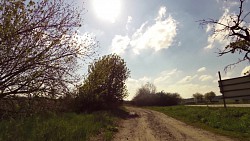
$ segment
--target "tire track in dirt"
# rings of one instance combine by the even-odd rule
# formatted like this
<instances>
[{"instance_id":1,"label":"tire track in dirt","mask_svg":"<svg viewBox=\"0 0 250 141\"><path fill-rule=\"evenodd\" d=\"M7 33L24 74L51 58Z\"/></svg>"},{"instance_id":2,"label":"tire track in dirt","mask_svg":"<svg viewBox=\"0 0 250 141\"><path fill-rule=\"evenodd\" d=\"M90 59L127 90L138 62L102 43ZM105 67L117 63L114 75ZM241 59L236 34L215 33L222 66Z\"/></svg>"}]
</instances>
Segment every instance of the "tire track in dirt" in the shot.
<instances>
[{"instance_id":1,"label":"tire track in dirt","mask_svg":"<svg viewBox=\"0 0 250 141\"><path fill-rule=\"evenodd\" d=\"M131 107L126 107L130 113L137 113L135 114L139 116L134 116L131 118L126 119L121 122L118 133L114 136L114 141L233 141L233 139L215 134L207 131L190 126L186 124L168 116L162 113L146 109Z\"/></svg>"}]
</instances>

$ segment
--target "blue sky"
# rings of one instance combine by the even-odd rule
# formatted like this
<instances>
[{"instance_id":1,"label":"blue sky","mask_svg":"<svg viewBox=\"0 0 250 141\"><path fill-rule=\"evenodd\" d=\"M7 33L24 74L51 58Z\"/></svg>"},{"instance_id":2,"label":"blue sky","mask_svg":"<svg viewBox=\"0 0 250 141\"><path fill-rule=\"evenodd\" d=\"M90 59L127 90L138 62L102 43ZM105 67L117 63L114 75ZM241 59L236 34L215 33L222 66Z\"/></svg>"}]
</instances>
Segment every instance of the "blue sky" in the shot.
<instances>
[{"instance_id":1,"label":"blue sky","mask_svg":"<svg viewBox=\"0 0 250 141\"><path fill-rule=\"evenodd\" d=\"M232 0L163 0L86 0L84 6L87 12L83 15L84 21L84 25L80 30L80 34L89 33L99 42L100 48L98 52L100 56L112 53L117 53L126 61L127 65L131 72L131 76L126 82L129 93L128 99L132 99L135 94L136 90L144 84L150 82L156 85L158 91L173 92L177 92L184 98L192 97L192 94L199 92L203 94L210 91L214 91L218 95L220 95L218 85L218 77L217 72L221 70L223 79L241 76L243 69L249 66L248 62L241 63L234 68L224 73L224 67L229 64L235 62L242 56L230 54L220 57L216 53L218 49L222 49L229 42L221 35L214 37L211 33L210 26L201 27L197 21L210 18L221 20L229 15L237 12L239 5L238 1ZM245 6L249 7L250 3L248 0ZM106 5L109 10L105 9ZM101 7L97 7L100 3ZM110 13L104 14L106 12Z\"/></svg>"}]
</instances>

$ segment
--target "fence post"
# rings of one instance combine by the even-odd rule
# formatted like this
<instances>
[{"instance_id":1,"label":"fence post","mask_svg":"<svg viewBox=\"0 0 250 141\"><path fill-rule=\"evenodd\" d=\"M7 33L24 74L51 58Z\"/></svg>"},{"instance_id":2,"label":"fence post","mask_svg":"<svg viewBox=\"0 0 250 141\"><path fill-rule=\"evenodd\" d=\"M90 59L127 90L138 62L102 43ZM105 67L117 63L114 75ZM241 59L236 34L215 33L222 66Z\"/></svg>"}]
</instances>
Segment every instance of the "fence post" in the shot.
<instances>
[{"instance_id":1,"label":"fence post","mask_svg":"<svg viewBox=\"0 0 250 141\"><path fill-rule=\"evenodd\" d=\"M220 71L218 71L219 77L219 83L220 91L222 94L223 101L224 107L225 108L226 108L226 104L223 90L223 86L221 80L221 76Z\"/></svg>"}]
</instances>

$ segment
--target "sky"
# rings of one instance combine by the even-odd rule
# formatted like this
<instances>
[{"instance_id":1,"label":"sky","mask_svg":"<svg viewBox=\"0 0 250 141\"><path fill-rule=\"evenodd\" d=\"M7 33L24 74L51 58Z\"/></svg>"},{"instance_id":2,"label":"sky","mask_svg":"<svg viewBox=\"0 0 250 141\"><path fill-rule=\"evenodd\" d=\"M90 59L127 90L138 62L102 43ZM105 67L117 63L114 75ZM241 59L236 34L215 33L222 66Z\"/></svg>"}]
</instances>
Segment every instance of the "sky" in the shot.
<instances>
[{"instance_id":1,"label":"sky","mask_svg":"<svg viewBox=\"0 0 250 141\"><path fill-rule=\"evenodd\" d=\"M83 16L84 21L83 26L80 30L81 35L88 33L98 41L100 47L98 51L99 56L115 53L121 56L125 61L131 72L131 76L126 82L129 94L126 99L131 100L134 96L137 89L148 82L152 83L157 87L157 91L171 92L172 93L177 92L184 98L190 98L194 93L198 92L203 94L207 92L214 91L216 95L220 95L218 84L218 71L221 71L222 78L224 79L242 76L242 71L250 66L249 62L244 62L229 70L225 74L224 67L237 61L243 55L234 54L230 54L219 57L217 52L228 44L228 40L223 38L223 34L216 36L212 35L211 26L201 26L198 21L203 19L207 19L211 18L223 21L223 17L227 17L231 14L237 13L239 9L239 2L236 0L151 0L85 0L83 7L86 9ZM250 7L250 0L245 2L245 7Z\"/></svg>"}]
</instances>

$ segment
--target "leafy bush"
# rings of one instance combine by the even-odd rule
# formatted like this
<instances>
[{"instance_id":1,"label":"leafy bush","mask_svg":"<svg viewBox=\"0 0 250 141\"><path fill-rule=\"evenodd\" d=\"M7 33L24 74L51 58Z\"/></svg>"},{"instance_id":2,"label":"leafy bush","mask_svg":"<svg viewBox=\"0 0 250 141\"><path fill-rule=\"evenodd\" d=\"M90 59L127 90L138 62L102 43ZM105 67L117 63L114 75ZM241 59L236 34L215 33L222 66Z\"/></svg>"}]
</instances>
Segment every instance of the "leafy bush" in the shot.
<instances>
[{"instance_id":1,"label":"leafy bush","mask_svg":"<svg viewBox=\"0 0 250 141\"><path fill-rule=\"evenodd\" d=\"M193 98L195 99L196 103L202 102L204 97L203 94L196 92L198 93L193 94Z\"/></svg>"},{"instance_id":2,"label":"leafy bush","mask_svg":"<svg viewBox=\"0 0 250 141\"><path fill-rule=\"evenodd\" d=\"M90 65L88 71L88 75L84 82L78 89L77 103L79 112L80 111L91 111L95 110L115 108L127 95L127 91L125 83L126 80L129 76L130 72L126 66L126 64L124 60L119 56L114 54L110 54L102 57L97 60Z\"/></svg>"},{"instance_id":3,"label":"leafy bush","mask_svg":"<svg viewBox=\"0 0 250 141\"><path fill-rule=\"evenodd\" d=\"M204 96L205 100L209 101L211 104L213 99L216 95L212 90L211 92L205 93Z\"/></svg>"},{"instance_id":4,"label":"leafy bush","mask_svg":"<svg viewBox=\"0 0 250 141\"><path fill-rule=\"evenodd\" d=\"M141 89L139 89L136 96L132 100L135 105L140 106L168 106L177 105L181 102L181 98L179 94L177 93L170 93L160 92L153 94L155 93L142 93L144 92L139 90Z\"/></svg>"}]
</instances>

